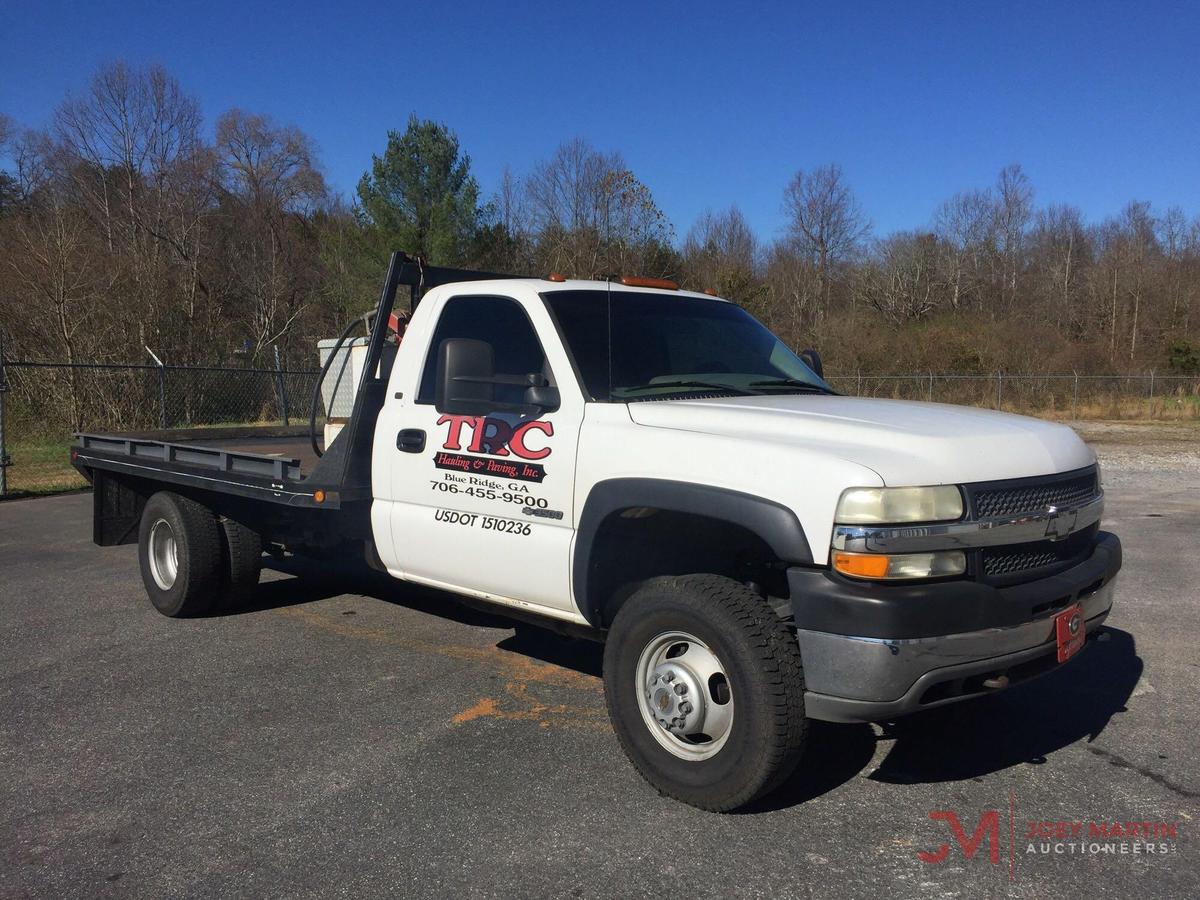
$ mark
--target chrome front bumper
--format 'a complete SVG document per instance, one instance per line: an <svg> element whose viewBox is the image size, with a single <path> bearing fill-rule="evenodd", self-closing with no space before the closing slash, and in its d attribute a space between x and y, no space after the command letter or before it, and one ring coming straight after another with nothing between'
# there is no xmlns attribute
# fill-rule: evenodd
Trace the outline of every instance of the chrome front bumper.
<svg viewBox="0 0 1200 900"><path fill-rule="evenodd" d="M854 637L806 630L797 631L806 678L806 714L812 718L843 722L883 720L993 691L983 685L984 679L1004 675L1014 684L1057 666L1053 615L1020 625L925 638L899 640ZM1116 578L1081 600L1089 640L1110 612Z"/></svg>

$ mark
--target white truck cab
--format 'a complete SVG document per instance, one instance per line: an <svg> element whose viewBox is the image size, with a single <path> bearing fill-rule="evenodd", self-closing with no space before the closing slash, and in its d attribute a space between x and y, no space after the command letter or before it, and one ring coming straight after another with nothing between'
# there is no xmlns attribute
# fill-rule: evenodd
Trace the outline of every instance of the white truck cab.
<svg viewBox="0 0 1200 900"><path fill-rule="evenodd" d="M372 362L361 386L362 448L343 435L329 449L349 473L357 454L369 456L369 491L361 491L362 523L350 516L357 495L346 474L326 492L320 470L271 483L291 517L192 485L182 499L259 541L303 553L320 528L297 525L296 510L343 505L342 539L365 541L371 561L399 579L444 588L604 640L607 703L622 746L641 773L660 791L706 809L731 810L772 789L799 763L807 719L872 722L993 692L1066 662L1094 636L1109 610L1121 556L1119 539L1098 529L1104 501L1095 456L1070 428L1025 417L956 406L840 396L821 378L819 361L797 355L744 310L721 299L642 279L594 281L463 276L430 289L415 307L389 366ZM154 578L153 516L178 529L143 476L116 482L142 499L143 569L155 605L170 613L161 579ZM81 472L121 472L95 436L78 449ZM376 348L390 308L381 307L372 333Z"/></svg>

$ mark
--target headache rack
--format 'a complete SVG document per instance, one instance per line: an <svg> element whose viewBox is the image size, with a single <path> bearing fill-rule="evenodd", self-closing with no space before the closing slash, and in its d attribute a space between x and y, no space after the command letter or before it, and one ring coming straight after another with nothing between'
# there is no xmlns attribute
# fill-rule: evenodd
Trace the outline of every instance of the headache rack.
<svg viewBox="0 0 1200 900"><path fill-rule="evenodd" d="M425 291L440 285L472 281L535 277L429 266L420 259L398 251L392 253L377 308L350 323L366 325L370 336L352 411L346 425L323 452L316 443L315 424L320 384L352 329L348 326L328 357L314 392L310 437L319 461L306 477L298 459L114 435L80 433L71 451L71 461L103 494L113 486L113 479L140 479L148 483L164 482L192 492L203 492L219 508L223 498L236 498L243 514L248 500L263 501L262 514L269 517L271 508L318 512L339 511L339 521L307 526L351 537L370 535L371 461L375 422L385 400L391 358L383 352L399 286L409 287L410 311L416 309Z"/></svg>
<svg viewBox="0 0 1200 900"><path fill-rule="evenodd" d="M317 488L340 491L343 499L367 499L371 498L370 467L375 422L385 400L390 368L385 362L383 350L399 286L409 287L410 311L415 311L425 291L441 285L473 281L537 277L428 266L419 258L397 251L392 254L378 305L374 311L349 323L328 356L315 386L310 423L310 438L314 451L320 458L310 477L304 482ZM317 444L315 417L321 384L354 326L360 322L369 325L369 341L350 418L339 434L322 453Z"/></svg>

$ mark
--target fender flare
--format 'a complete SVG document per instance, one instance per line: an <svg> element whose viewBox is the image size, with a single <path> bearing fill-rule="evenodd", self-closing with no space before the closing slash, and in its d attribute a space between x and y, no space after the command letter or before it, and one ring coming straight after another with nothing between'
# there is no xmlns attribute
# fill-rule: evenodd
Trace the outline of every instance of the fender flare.
<svg viewBox="0 0 1200 900"><path fill-rule="evenodd" d="M726 488L651 478L616 478L595 483L585 503L578 526L572 561L572 588L579 610L591 625L602 626L599 599L590 595L592 558L596 537L603 522L614 513L634 507L649 507L666 511L699 515L741 526L761 538L782 561L795 565L811 565L814 559L802 526L794 511L772 500Z"/></svg>

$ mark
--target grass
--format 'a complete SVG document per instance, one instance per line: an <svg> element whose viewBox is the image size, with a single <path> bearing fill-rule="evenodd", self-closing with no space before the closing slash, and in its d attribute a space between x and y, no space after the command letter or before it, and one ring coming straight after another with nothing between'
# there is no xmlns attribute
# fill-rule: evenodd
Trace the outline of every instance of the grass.
<svg viewBox="0 0 1200 900"><path fill-rule="evenodd" d="M69 457L72 440L68 438L63 440L9 444L6 448L13 464L7 469L8 493L4 499L56 493L87 487L87 481L71 466Z"/></svg>

